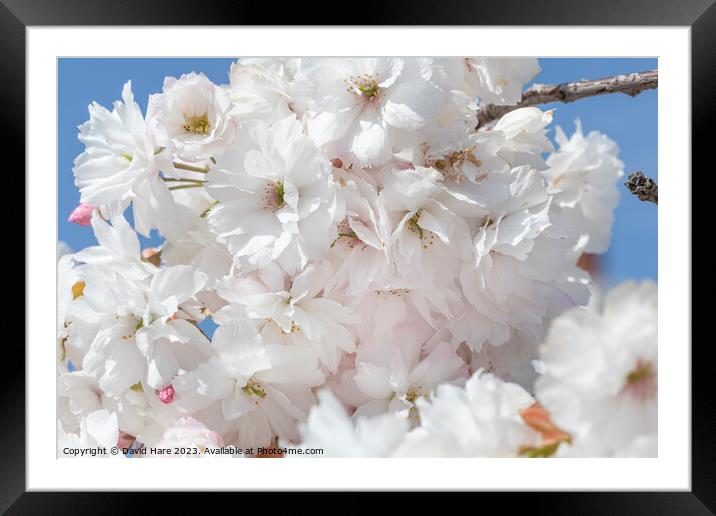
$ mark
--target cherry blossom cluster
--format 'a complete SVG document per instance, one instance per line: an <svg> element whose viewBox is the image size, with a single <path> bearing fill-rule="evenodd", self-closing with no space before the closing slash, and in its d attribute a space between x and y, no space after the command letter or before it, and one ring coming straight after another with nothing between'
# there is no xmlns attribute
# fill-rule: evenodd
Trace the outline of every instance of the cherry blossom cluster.
<svg viewBox="0 0 716 516"><path fill-rule="evenodd" d="M69 220L92 228L98 245L58 258L57 361L59 450L92 446L131 448L173 446L202 450L280 448L288 458L298 448L321 448L325 457L450 457L647 456L656 455L656 286L629 282L602 297L587 272L576 265L581 255L607 251L623 168L616 143L596 130L585 135L580 124L570 138L558 127L555 147L548 136L553 113L533 107L517 109L479 128L476 115L480 103L516 105L525 86L540 70L536 59L428 58L295 59L240 59L230 68L228 85L217 85L200 73L166 78L161 92L150 96L143 113L128 82L110 110L93 102L78 135L86 150L75 159L74 176L82 199ZM141 249L139 237L156 231L165 239L160 247ZM219 327L209 337L202 328L208 318Z"/></svg>

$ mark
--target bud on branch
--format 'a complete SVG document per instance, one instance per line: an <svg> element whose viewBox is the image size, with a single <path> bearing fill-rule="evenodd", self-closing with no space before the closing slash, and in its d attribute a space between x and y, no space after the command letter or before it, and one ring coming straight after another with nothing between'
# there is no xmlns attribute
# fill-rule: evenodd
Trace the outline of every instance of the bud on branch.
<svg viewBox="0 0 716 516"><path fill-rule="evenodd" d="M625 186L642 201L648 201L658 205L658 186L656 182L644 174L643 172L638 171L630 174L625 182Z"/></svg>

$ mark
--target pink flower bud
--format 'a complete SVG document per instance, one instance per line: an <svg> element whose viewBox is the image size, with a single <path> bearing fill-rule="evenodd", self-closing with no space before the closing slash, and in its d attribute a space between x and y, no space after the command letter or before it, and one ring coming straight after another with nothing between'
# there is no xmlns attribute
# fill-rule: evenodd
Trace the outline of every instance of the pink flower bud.
<svg viewBox="0 0 716 516"><path fill-rule="evenodd" d="M168 404L172 402L174 397L175 391L172 385L169 385L158 391L158 397L161 402L165 404Z"/></svg>
<svg viewBox="0 0 716 516"><path fill-rule="evenodd" d="M90 225L92 214L96 208L94 205L81 203L72 211L67 221L75 223L81 226L86 226Z"/></svg>

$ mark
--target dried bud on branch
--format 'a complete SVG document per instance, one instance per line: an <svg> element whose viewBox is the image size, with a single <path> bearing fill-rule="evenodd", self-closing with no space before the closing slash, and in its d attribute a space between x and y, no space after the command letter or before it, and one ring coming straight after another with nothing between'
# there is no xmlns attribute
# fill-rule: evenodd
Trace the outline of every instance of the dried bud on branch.
<svg viewBox="0 0 716 516"><path fill-rule="evenodd" d="M658 205L658 186L656 182L644 174L643 172L638 171L630 174L625 184L629 191L638 197L642 201L650 201L657 205Z"/></svg>

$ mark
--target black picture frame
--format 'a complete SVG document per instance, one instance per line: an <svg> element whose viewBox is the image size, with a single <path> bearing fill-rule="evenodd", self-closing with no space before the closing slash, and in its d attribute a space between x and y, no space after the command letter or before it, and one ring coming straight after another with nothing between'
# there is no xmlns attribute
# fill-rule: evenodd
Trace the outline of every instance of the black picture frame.
<svg viewBox="0 0 716 516"><path fill-rule="evenodd" d="M336 18L324 24L379 25L531 25L690 26L692 33L692 169L711 174L715 166L708 161L715 117L713 100L716 81L716 0L604 0L577 3L573 0L474 2L467 0L394 1L362 5L349 11L344 4L317 1L276 8L276 4L243 1L135 0L0 0L0 26L3 79L0 83L0 111L6 132L5 146L13 152L12 168L16 171L24 164L25 134L25 68L26 28L30 26L99 25L274 25L318 24L318 13L332 13ZM591 493L512 493L499 502L511 508L524 504L531 514L714 514L716 507L716 406L712 381L712 362L707 359L712 339L705 339L692 348L692 488L690 492ZM3 432L5 448L0 459L0 509L8 514L107 513L136 511L142 509L135 496L122 493L25 493L25 358L13 356L13 364L6 363L0 397L5 417ZM185 495L161 501L163 513L189 506ZM201 503L205 510L221 506L204 498ZM357 502L356 493L343 498L343 504ZM486 492L469 496L495 496ZM31 209L32 199L27 197L27 209ZM485 499L480 499L480 505L486 508ZM683 174L688 171L662 171ZM690 345L672 342L667 345Z"/></svg>

